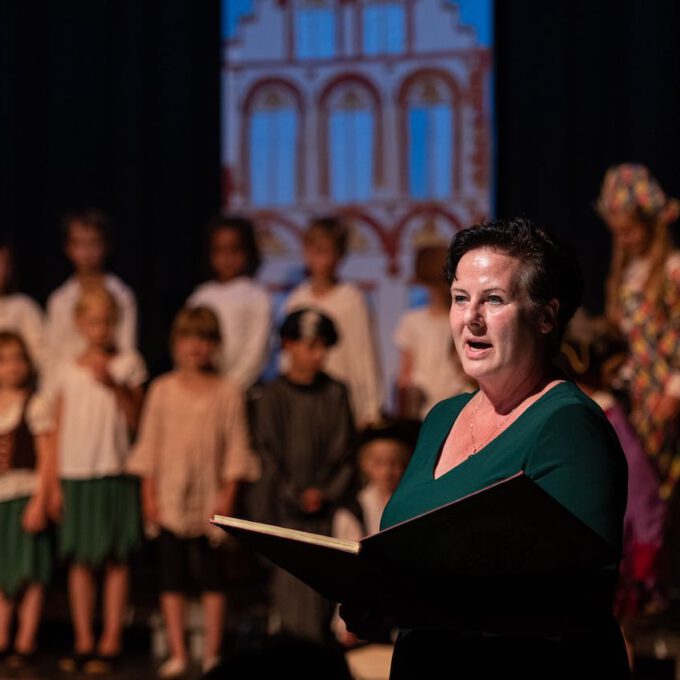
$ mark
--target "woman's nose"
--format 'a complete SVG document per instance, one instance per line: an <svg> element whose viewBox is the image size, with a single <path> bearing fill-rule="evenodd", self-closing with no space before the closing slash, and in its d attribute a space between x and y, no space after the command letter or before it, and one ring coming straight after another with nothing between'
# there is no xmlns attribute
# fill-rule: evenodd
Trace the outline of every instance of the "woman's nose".
<svg viewBox="0 0 680 680"><path fill-rule="evenodd" d="M481 305L471 302L469 303L465 311L464 319L466 324L476 326L483 324L483 317L481 311Z"/></svg>

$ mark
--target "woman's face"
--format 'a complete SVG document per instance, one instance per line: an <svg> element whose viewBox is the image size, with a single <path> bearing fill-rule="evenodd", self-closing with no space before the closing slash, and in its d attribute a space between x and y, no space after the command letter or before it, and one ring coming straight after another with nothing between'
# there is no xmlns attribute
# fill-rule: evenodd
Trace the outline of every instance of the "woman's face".
<svg viewBox="0 0 680 680"><path fill-rule="evenodd" d="M515 382L520 382L544 363L545 334L552 330L552 322L541 318L531 306L521 278L522 262L516 258L489 248L480 248L468 252L460 259L452 286L452 303L450 313L450 323L455 346L465 372L483 385L510 386Z"/></svg>
<svg viewBox="0 0 680 680"><path fill-rule="evenodd" d="M626 211L614 211L608 213L606 219L607 224L612 234L615 245L623 249L626 254L633 256L643 256L647 251L651 241L649 228L642 222Z"/></svg>

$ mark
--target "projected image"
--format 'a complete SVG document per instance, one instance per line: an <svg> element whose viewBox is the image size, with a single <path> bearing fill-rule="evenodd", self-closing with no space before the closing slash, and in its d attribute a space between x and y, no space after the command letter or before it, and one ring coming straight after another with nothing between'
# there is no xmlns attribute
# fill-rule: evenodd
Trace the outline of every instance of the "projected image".
<svg viewBox="0 0 680 680"><path fill-rule="evenodd" d="M267 258L260 277L282 298L302 277L301 235L312 217L327 214L342 215L353 232L349 251L340 274L363 289L375 314L385 388L389 391L397 370L397 355L392 338L401 313L425 298L414 286L414 255L419 246L445 244L456 230L490 214L492 190L492 2L483 0L223 0L223 200L225 209L250 215L257 223Z"/></svg>

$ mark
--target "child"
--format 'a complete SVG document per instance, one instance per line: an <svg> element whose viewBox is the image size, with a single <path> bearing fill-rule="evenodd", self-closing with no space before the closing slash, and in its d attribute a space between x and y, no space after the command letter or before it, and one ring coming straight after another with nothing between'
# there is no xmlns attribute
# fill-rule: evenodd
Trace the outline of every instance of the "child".
<svg viewBox="0 0 680 680"><path fill-rule="evenodd" d="M114 296L118 307L118 321L115 331L115 344L120 352L136 349L136 335L137 313L135 298L129 288L115 275L106 272L104 268L108 245L109 219L99 210L88 210L83 212L73 213L64 217L64 251L74 268L74 275L48 296L46 325L47 343L47 364L52 375L61 363L78 355L84 350L84 340L76 327L73 310L84 291L103 286Z"/></svg>
<svg viewBox="0 0 680 680"><path fill-rule="evenodd" d="M380 522L383 511L390 497L395 490L406 468L411 449L404 436L396 426L384 426L370 429L364 432L359 449L359 465L365 484L358 493L355 499L337 510L333 518L332 536L346 540L357 541L380 530ZM343 646L350 647L357 644L358 638L353 634L348 632L343 620L338 616L337 611L333 619L332 627L338 640ZM389 631L385 631L385 637L389 640Z"/></svg>
<svg viewBox="0 0 680 680"><path fill-rule="evenodd" d="M624 519L624 547L615 607L624 632L631 662L633 658L632 636L634 632L630 625L640 613L658 604L659 591L658 572L658 556L662 545L667 504L659 497L659 478L624 410L608 387L615 372L626 359L627 349L625 342L607 333L595 330L592 338L580 341L573 338L565 341L562 350L569 371L582 389L603 409L619 438L628 464L628 502Z"/></svg>
<svg viewBox="0 0 680 680"><path fill-rule="evenodd" d="M473 384L463 371L453 345L449 323L449 312L451 301L449 286L444 278L443 270L448 248L444 245L431 245L419 249L416 254L415 271L417 281L427 288L429 296L427 307L408 311L401 318L394 337L395 343L401 351L399 374L397 384L400 394L400 403L404 404L406 395L413 390L417 390L420 403L417 413L407 413L405 407L400 409L402 416L423 418L437 402L471 389Z"/></svg>
<svg viewBox="0 0 680 680"><path fill-rule="evenodd" d="M242 395L236 387L215 374L213 360L220 344L220 325L216 316L208 307L182 308L174 322L170 341L176 369L152 382L144 410L139 438L127 469L142 478L143 511L147 526L157 537L162 612L169 641L170 657L159 669L158 676L168 678L185 674L188 664L188 655L184 639L184 618L187 596L194 583L201 592L205 619L205 653L202 672L207 673L218 664L225 608L223 556L218 544L225 534L207 522L213 514L233 515L237 487L242 480L253 481L259 476L258 460L250 450Z"/></svg>
<svg viewBox="0 0 680 680"><path fill-rule="evenodd" d="M224 374L245 391L256 383L266 362L271 328L271 302L265 290L254 281L261 259L252 222L246 218L233 216L214 219L210 224L210 263L216 279L203 284L196 289L187 302L189 306L204 306L212 308L220 322L222 342L222 354L220 366Z"/></svg>
<svg viewBox="0 0 680 680"><path fill-rule="evenodd" d="M337 343L328 353L325 368L329 375L347 384L356 424L361 428L379 420L382 401L378 362L368 309L360 291L350 283L343 283L338 280L338 268L347 251L349 235L345 226L335 218L321 218L312 222L304 237L304 258L308 271L308 280L294 289L286 303L286 311L290 312L303 308L316 308L328 316L336 326L339 338Z"/></svg>
<svg viewBox="0 0 680 680"><path fill-rule="evenodd" d="M35 651L36 635L42 610L44 591L51 569L51 550L49 538L46 532L46 500L55 468L52 436L53 422L46 400L32 392L35 377L26 345L19 334L0 330L0 556L0 657L5 656L7 665L16 668L25 665ZM10 631L15 606L18 610L19 624L12 651Z"/></svg>
<svg viewBox="0 0 680 680"><path fill-rule="evenodd" d="M333 514L355 477L352 453L354 432L352 415L345 386L321 371L327 352L338 339L332 320L315 310L303 309L289 315L282 324L280 334L283 347L288 354L289 364L285 374L278 377L266 386L255 403L254 434L263 465L262 481L260 487L263 497L260 505L261 519L282 526L330 535ZM272 621L284 632L322 642L326 641L331 613L330 605L320 596L280 568L274 572Z"/></svg>
<svg viewBox="0 0 680 680"><path fill-rule="evenodd" d="M142 358L134 351L118 351L115 342L119 312L116 298L106 288L86 288L75 305L75 323L86 347L78 356L63 363L55 379L54 390L57 401L57 441L63 503L60 493L55 494L53 514L62 516L59 537L59 556L69 560L68 588L75 635L74 655L61 663L65 671L106 672L114 666L121 651L122 623L128 588L128 556L140 541L141 533L137 480L124 474L130 443L130 434L137 426L146 371ZM103 568L103 633L95 646L93 622L96 591L95 572Z"/></svg>
<svg viewBox="0 0 680 680"><path fill-rule="evenodd" d="M28 348L33 365L40 368L44 358L45 343L43 317L40 307L29 297L16 291L12 247L8 242L0 242L0 329L14 331L20 335Z"/></svg>

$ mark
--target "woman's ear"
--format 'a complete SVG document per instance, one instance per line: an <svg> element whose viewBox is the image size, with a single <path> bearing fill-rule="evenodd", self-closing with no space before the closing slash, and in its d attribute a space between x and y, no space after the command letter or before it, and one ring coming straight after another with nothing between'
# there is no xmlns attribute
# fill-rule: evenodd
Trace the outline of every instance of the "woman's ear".
<svg viewBox="0 0 680 680"><path fill-rule="evenodd" d="M541 312L541 316L539 318L539 328L541 333L548 334L552 332L556 327L559 308L559 301L554 298L547 303L543 308Z"/></svg>

